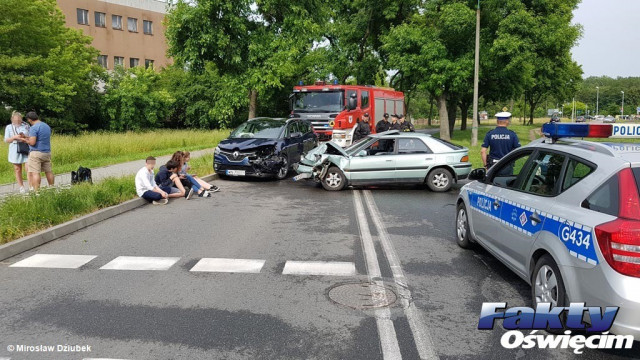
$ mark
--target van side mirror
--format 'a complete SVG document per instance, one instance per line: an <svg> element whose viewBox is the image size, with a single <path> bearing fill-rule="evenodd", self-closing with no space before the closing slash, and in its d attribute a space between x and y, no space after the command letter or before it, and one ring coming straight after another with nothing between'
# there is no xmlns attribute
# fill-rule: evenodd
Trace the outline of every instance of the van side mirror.
<svg viewBox="0 0 640 360"><path fill-rule="evenodd" d="M475 180L484 181L486 177L486 169L482 168L478 168L471 171L468 177L469 180Z"/></svg>
<svg viewBox="0 0 640 360"><path fill-rule="evenodd" d="M355 110L357 107L357 98L354 93L348 100L348 110Z"/></svg>

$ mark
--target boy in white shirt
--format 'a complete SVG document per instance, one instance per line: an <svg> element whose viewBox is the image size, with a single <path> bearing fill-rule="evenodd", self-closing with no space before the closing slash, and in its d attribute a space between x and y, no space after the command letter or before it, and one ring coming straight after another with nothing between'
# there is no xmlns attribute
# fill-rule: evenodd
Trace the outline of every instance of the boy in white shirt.
<svg viewBox="0 0 640 360"><path fill-rule="evenodd" d="M169 188L162 188L157 186L154 179L154 174L153 170L157 160L151 156L146 159L146 165L138 171L135 178L136 191L139 197L151 202L155 205L163 205L168 203L168 194L172 190Z"/></svg>

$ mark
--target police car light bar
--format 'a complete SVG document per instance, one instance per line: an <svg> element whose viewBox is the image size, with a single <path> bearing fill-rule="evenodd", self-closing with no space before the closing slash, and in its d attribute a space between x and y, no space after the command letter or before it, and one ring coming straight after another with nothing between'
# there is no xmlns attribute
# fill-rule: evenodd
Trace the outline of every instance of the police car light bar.
<svg viewBox="0 0 640 360"><path fill-rule="evenodd" d="M594 138L640 138L640 124L587 124L565 123L545 123L542 128L542 133L548 138L555 140L562 138L571 137Z"/></svg>

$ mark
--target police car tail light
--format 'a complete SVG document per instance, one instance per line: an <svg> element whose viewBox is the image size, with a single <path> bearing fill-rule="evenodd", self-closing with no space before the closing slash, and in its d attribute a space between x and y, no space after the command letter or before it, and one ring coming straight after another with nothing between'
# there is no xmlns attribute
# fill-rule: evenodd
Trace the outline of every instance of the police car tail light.
<svg viewBox="0 0 640 360"><path fill-rule="evenodd" d="M630 168L626 168L618 174L619 186L619 208L618 219L595 227L595 231L601 251L607 262L613 269L625 275L637 277L640 277L640 194L632 172Z"/></svg>

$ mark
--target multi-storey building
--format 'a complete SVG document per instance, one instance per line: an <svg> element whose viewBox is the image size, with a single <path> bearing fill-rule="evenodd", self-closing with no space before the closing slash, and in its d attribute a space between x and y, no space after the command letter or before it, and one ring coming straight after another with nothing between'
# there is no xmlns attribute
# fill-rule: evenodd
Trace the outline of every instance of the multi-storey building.
<svg viewBox="0 0 640 360"><path fill-rule="evenodd" d="M167 2L158 0L56 0L65 16L67 26L80 29L86 34L93 38L92 46L101 51L97 61L104 67L111 70L116 66L123 66L127 68L137 66L153 66L158 69L167 65L172 61L167 56L167 43L165 38L163 21L167 12Z"/></svg>

